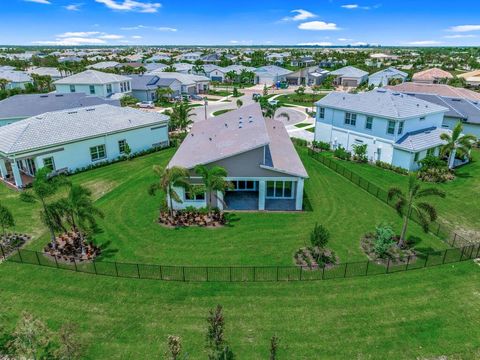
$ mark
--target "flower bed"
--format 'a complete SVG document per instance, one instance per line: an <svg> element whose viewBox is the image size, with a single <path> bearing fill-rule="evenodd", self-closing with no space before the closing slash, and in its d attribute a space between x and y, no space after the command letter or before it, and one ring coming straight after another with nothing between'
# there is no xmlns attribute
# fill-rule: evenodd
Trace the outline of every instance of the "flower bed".
<svg viewBox="0 0 480 360"><path fill-rule="evenodd" d="M189 227L193 226L206 227L220 227L225 225L227 221L224 213L218 210L213 210L209 211L202 209L196 210L183 210L175 211L171 214L167 211L160 211L159 223L165 226L174 228L179 227Z"/></svg>
<svg viewBox="0 0 480 360"><path fill-rule="evenodd" d="M58 260L66 262L81 262L94 260L101 253L101 249L91 242L82 241L79 232L72 231L65 234L63 234L56 238L55 242L55 246L50 242L44 249L44 253L48 256L54 257Z"/></svg>
<svg viewBox="0 0 480 360"><path fill-rule="evenodd" d="M398 237L395 237L393 242L385 249L383 253L379 254L378 250L376 250L376 237L374 233L364 235L366 236L361 240L361 246L363 250L370 260L372 260L379 264L385 265L389 264L394 265L400 265L408 263L406 262L412 263L416 261L416 253L414 250L407 247L401 248L397 245Z"/></svg>
<svg viewBox="0 0 480 360"><path fill-rule="evenodd" d="M301 248L295 253L294 258L296 264L304 269L312 270L316 270L324 267L327 269L332 267L339 262L337 257L334 252L328 249L321 249L317 247L304 247L306 248Z"/></svg>
<svg viewBox="0 0 480 360"><path fill-rule="evenodd" d="M5 256L6 256L14 250L19 247L20 247L32 238L29 235L17 233L8 233L4 235L0 235L0 243L2 247ZM1 253L0 256L2 255Z"/></svg>

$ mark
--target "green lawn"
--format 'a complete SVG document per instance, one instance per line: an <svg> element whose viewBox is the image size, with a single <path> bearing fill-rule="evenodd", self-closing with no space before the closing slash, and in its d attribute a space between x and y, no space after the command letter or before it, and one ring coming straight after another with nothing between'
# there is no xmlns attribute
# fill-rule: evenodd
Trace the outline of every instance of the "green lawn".
<svg viewBox="0 0 480 360"><path fill-rule="evenodd" d="M473 162L457 169L456 172L457 176L455 180L447 183L439 184L431 184L425 183L425 186L430 186L437 187L445 191L448 196L444 199L432 198L430 201L435 204L439 212L440 220L444 224L452 226L456 229L459 234L474 240L480 240L480 219L479 215L480 183L480 150L472 150ZM407 176L402 175L367 164L360 164L338 160L343 165L347 167L373 183L387 190L392 186L398 186L406 189L408 184L408 180Z"/></svg>
<svg viewBox="0 0 480 360"><path fill-rule="evenodd" d="M205 318L209 309L220 303L225 307L226 337L238 359L268 359L269 338L274 334L281 338L280 359L435 359L447 354L449 359L479 359L480 317L480 268L473 261L389 275L323 281L282 283L184 283L112 278L19 264L9 263L0 265L0 299L5 326L10 330L22 311L26 310L40 317L56 330L66 321L73 321L79 325L82 337L88 346L85 359L136 359L161 358L165 350L166 337L171 334L181 335L189 359L206 359L204 350L206 326Z"/></svg>
<svg viewBox="0 0 480 360"><path fill-rule="evenodd" d="M96 237L98 243L105 244L107 249L105 257L109 260L178 265L293 265L293 253L309 241L309 234L316 221L325 224L332 234L330 246L337 254L342 262L367 260L358 243L364 233L372 231L377 224L384 221L391 223L400 232L401 220L391 208L308 156L305 149L301 149L301 155L310 177L306 184L306 194L313 210L300 213L236 213L231 226L219 229L192 228L172 230L161 227L156 222L161 196L153 197L147 195L148 186L156 180L152 171L153 164L166 165L175 150L168 150L87 172L71 177L74 182L83 184L93 189L98 205L105 214L105 220L100 222L103 232ZM445 249L445 244L431 234L425 234L416 224L412 224L410 235L420 251ZM41 250L48 240L46 232L41 238L28 245L29 249ZM28 212L28 207L17 201L12 209L17 219L17 207ZM18 230L29 232L33 225L39 226L30 220L25 231L19 224ZM30 210L28 217L36 216L36 211Z"/></svg>
<svg viewBox="0 0 480 360"><path fill-rule="evenodd" d="M309 93L302 96L295 94L281 95L276 98L279 102L284 103L296 105L301 106L310 107L314 104L313 103L319 100L325 96L325 94L311 94Z"/></svg>
<svg viewBox="0 0 480 360"><path fill-rule="evenodd" d="M305 123L298 123L300 124L295 124L295 127L300 128L304 128L313 124ZM314 127L312 128L305 129L305 130L313 133L315 132L315 128Z"/></svg>
<svg viewBox="0 0 480 360"><path fill-rule="evenodd" d="M218 110L212 113L213 116L218 116L226 113L235 109L221 109L223 110Z"/></svg>

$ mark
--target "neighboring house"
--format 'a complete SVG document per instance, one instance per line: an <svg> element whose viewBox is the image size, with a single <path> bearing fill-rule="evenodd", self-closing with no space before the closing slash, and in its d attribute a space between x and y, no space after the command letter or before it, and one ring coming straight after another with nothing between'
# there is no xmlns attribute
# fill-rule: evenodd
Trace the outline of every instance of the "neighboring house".
<svg viewBox="0 0 480 360"><path fill-rule="evenodd" d="M175 68L176 72L186 74L190 74L194 65L187 63L174 63L172 66Z"/></svg>
<svg viewBox="0 0 480 360"><path fill-rule="evenodd" d="M155 75L162 79L174 79L178 80L181 84L181 93L190 95L195 94L203 94L208 92L210 82L210 78L200 75L186 74L175 72L165 72L157 70L149 73L149 75Z"/></svg>
<svg viewBox="0 0 480 360"><path fill-rule="evenodd" d="M397 60L400 58L396 55L393 55L381 53L373 53L368 56L374 60L381 61Z"/></svg>
<svg viewBox="0 0 480 360"><path fill-rule="evenodd" d="M385 86L385 88L395 91L404 93L409 94L422 94L420 93L429 94L435 94L440 96L458 98L463 98L468 99L474 101L480 101L480 93L473 91L468 89L455 87L443 84L426 84L418 83L407 82L394 86Z"/></svg>
<svg viewBox="0 0 480 360"><path fill-rule="evenodd" d="M115 106L120 106L119 100L108 100L94 96L88 96L82 93L76 93L62 94L50 93L48 94L23 94L12 96L0 101L0 127L34 116L49 112L75 108L87 107L103 104L109 104Z"/></svg>
<svg viewBox="0 0 480 360"><path fill-rule="evenodd" d="M479 138L480 138L480 100L474 101L467 99L455 97L445 97L433 94L407 94L409 95L438 105L447 107L449 110L445 115L442 124L443 128L453 129L458 122L462 122L463 128L463 132L467 134L472 134Z"/></svg>
<svg viewBox="0 0 480 360"><path fill-rule="evenodd" d="M210 78L212 80L210 81L219 82L224 82L227 71L223 68L219 66L210 64L206 64L202 66L203 68L203 73L196 74L199 75L204 75Z"/></svg>
<svg viewBox="0 0 480 360"><path fill-rule="evenodd" d="M231 65L224 68L223 68L226 72L233 71L238 75L239 75L243 72L241 71L247 71L252 72L256 69L254 67L250 67L242 65Z"/></svg>
<svg viewBox="0 0 480 360"><path fill-rule="evenodd" d="M88 69L100 70L107 69L113 69L119 66L120 64L119 62L113 61L103 61L105 62L101 62L91 65L87 66Z"/></svg>
<svg viewBox="0 0 480 360"><path fill-rule="evenodd" d="M142 101L153 101L157 100L157 95L156 93L158 88L169 88L173 91L172 96L177 96L181 94L181 82L174 78L161 78L155 75L130 75L131 80L132 92L132 96Z"/></svg>
<svg viewBox="0 0 480 360"><path fill-rule="evenodd" d="M351 66L347 66L333 71L328 75L332 75L337 76L333 83L338 86L351 87L356 87L364 83L368 80L368 72L362 70Z"/></svg>
<svg viewBox="0 0 480 360"><path fill-rule="evenodd" d="M291 85L306 85L311 86L316 85L320 85L323 81L329 74L330 72L327 70L322 69L317 66L313 66L311 67L307 67L291 73L286 76L287 82Z"/></svg>
<svg viewBox="0 0 480 360"><path fill-rule="evenodd" d="M183 202L174 202L174 209L182 209L192 206L200 209L208 205L229 210L302 210L304 182L308 175L294 147L282 122L275 120L265 120L259 104L252 104L205 121L195 122L191 130L169 163L168 167L178 166L190 170L192 185L201 184L201 180L194 170L197 165L218 166L225 168L228 174L226 180L232 183L232 188L227 191L224 197L220 192L210 200L208 194L186 193L183 188L175 188Z"/></svg>
<svg viewBox="0 0 480 360"><path fill-rule="evenodd" d="M414 74L412 77L412 81L418 83L437 84L447 79L451 79L454 77L450 73L441 69L437 68L432 68Z"/></svg>
<svg viewBox="0 0 480 360"><path fill-rule="evenodd" d="M201 57L201 61L205 64L216 64L220 62L221 55L217 53L212 53L214 54L208 54Z"/></svg>
<svg viewBox="0 0 480 360"><path fill-rule="evenodd" d="M22 89L22 90L26 88L27 84L32 84L33 82L31 76L23 71L11 70L7 68L2 68L4 69L0 69L0 79L4 79L8 81L6 85L6 90L17 89Z"/></svg>
<svg viewBox="0 0 480 360"><path fill-rule="evenodd" d="M77 92L99 96L105 98L119 98L126 94L131 93L131 81L130 77L93 70L86 70L86 71L58 80L54 82L58 93L72 93Z"/></svg>
<svg viewBox="0 0 480 360"><path fill-rule="evenodd" d="M179 56L179 59L185 61L189 61L193 62L201 59L202 55L200 52L188 52L190 53L185 53Z"/></svg>
<svg viewBox="0 0 480 360"><path fill-rule="evenodd" d="M284 53L273 53L269 54L266 56L266 60L271 63L273 63L277 65L282 65L285 61L286 58L290 57L290 53L286 52Z"/></svg>
<svg viewBox="0 0 480 360"><path fill-rule="evenodd" d="M27 71L28 74L33 74L41 76L50 76L53 81L58 80L64 77L65 75L66 74L60 72L57 68L51 67L32 67L34 68L29 68Z"/></svg>
<svg viewBox="0 0 480 360"><path fill-rule="evenodd" d="M263 84L269 86L274 85L278 83L285 82L287 81L287 76L293 72L291 71L275 65L269 65L267 66L260 67L254 70L255 76L254 84Z"/></svg>
<svg viewBox="0 0 480 360"><path fill-rule="evenodd" d="M480 87L480 70L475 70L469 72L458 75L459 78L461 78L465 79L466 84L475 87Z"/></svg>
<svg viewBox="0 0 480 360"><path fill-rule="evenodd" d="M376 87L381 87L384 85L388 85L391 80L400 80L402 83L406 81L408 74L392 67L379 71L369 76L369 85L373 85Z"/></svg>
<svg viewBox="0 0 480 360"><path fill-rule="evenodd" d="M156 54L149 58L144 61L148 63L153 63L161 61L170 61L171 59L172 58L168 55L162 54Z"/></svg>
<svg viewBox="0 0 480 360"><path fill-rule="evenodd" d="M314 65L316 61L315 60L312 56L302 56L304 57L296 58L291 60L291 65L297 67L307 67L312 66Z"/></svg>
<svg viewBox="0 0 480 360"><path fill-rule="evenodd" d="M160 63L145 63L144 66L146 68L147 72L151 72L157 70L162 70L166 68L167 66L167 65Z"/></svg>
<svg viewBox="0 0 480 360"><path fill-rule="evenodd" d="M65 172L71 172L88 166L115 159L123 155L127 143L133 153L147 150L153 147L159 147L168 146L168 117L159 113L142 111L126 107L125 108L108 105L99 105L90 107L51 112L29 118L0 128L0 174L2 178L20 188L33 178L39 168L47 167L58 173Z"/></svg>
<svg viewBox="0 0 480 360"><path fill-rule="evenodd" d="M329 143L334 148L341 146L349 151L353 151L354 145L367 145L367 156L370 161L382 161L412 171L419 169L419 162L429 154L438 155L440 148L443 143L439 134L450 131L443 128L442 124L445 113L449 110L446 106L440 106L417 98L383 89L378 89L367 93L353 94L338 92L331 93L316 103L317 109L315 133L315 140Z"/></svg>
<svg viewBox="0 0 480 360"><path fill-rule="evenodd" d="M79 62L83 61L83 58L76 56L63 56L65 57L60 57L58 60L59 63L72 62Z"/></svg>

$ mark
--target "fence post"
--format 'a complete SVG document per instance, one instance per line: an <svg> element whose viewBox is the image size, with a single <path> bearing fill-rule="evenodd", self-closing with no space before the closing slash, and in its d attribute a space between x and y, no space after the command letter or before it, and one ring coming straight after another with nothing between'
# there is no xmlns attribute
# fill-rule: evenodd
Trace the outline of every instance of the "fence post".
<svg viewBox="0 0 480 360"><path fill-rule="evenodd" d="M185 266L182 266L182 274L183 282L185 282Z"/></svg>
<svg viewBox="0 0 480 360"><path fill-rule="evenodd" d="M56 267L59 268L58 261L57 262L57 257L58 256L54 255L55 263L56 263Z"/></svg>
<svg viewBox="0 0 480 360"><path fill-rule="evenodd" d="M426 267L428 262L429 256L430 253L427 253L427 258L426 256L424 267Z"/></svg>
<svg viewBox="0 0 480 360"><path fill-rule="evenodd" d="M379 193L380 189L381 188L377 187L376 197L378 198L379 197Z"/></svg>
<svg viewBox="0 0 480 360"><path fill-rule="evenodd" d="M324 280L324 277L326 264L324 264L322 271L322 280Z"/></svg>
<svg viewBox="0 0 480 360"><path fill-rule="evenodd" d="M455 232L454 235L453 244L455 244L457 236L457 235Z"/></svg>
<svg viewBox="0 0 480 360"><path fill-rule="evenodd" d="M117 263L115 260L114 264L116 273L116 277L118 277L119 276L118 271Z"/></svg>
<svg viewBox="0 0 480 360"><path fill-rule="evenodd" d="M302 281L302 276L303 268L301 265L299 268L299 280Z"/></svg>
<svg viewBox="0 0 480 360"><path fill-rule="evenodd" d="M76 258L73 258L74 266L76 272L78 272L77 265L75 259Z"/></svg>
<svg viewBox="0 0 480 360"><path fill-rule="evenodd" d="M386 271L387 275L389 273L390 259L389 257L388 259Z"/></svg>
<svg viewBox="0 0 480 360"><path fill-rule="evenodd" d="M406 266L405 271L408 271L409 264L411 256L410 254L407 259L407 263Z"/></svg>
<svg viewBox="0 0 480 360"><path fill-rule="evenodd" d="M255 283L256 279L256 268L254 265L253 270L253 280Z"/></svg>
<svg viewBox="0 0 480 360"><path fill-rule="evenodd" d="M209 281L209 273L208 268L209 270L208 265L206 268L205 266L206 272L206 279L208 283Z"/></svg>
<svg viewBox="0 0 480 360"><path fill-rule="evenodd" d="M162 265L160 265L159 268L160 275L160 279L163 280L163 274Z"/></svg>
<svg viewBox="0 0 480 360"><path fill-rule="evenodd" d="M140 274L139 265L137 262L136 266L137 268L137 272L138 278L140 278Z"/></svg>
<svg viewBox="0 0 480 360"><path fill-rule="evenodd" d="M443 257L442 264L445 264L445 261L448 249L446 249Z"/></svg>
<svg viewBox="0 0 480 360"><path fill-rule="evenodd" d="M231 283L232 281L232 268L230 265L229 270L229 279Z"/></svg>
<svg viewBox="0 0 480 360"><path fill-rule="evenodd" d="M35 250L36 257L37 259L38 265L41 265L40 260L38 254L37 250L36 252Z"/></svg>
<svg viewBox="0 0 480 360"><path fill-rule="evenodd" d="M95 260L92 261L94 269L96 275L98 275L96 265Z"/></svg>
<svg viewBox="0 0 480 360"><path fill-rule="evenodd" d="M370 261L368 259L367 262L365 276L369 275L368 274L369 265Z"/></svg>
<svg viewBox="0 0 480 360"><path fill-rule="evenodd" d="M480 244L478 244L477 250L475 258L478 258L480 251Z"/></svg>
<svg viewBox="0 0 480 360"><path fill-rule="evenodd" d="M462 251L460 256L459 261L462 261L464 252L465 251L465 247L462 247Z"/></svg>
<svg viewBox="0 0 480 360"><path fill-rule="evenodd" d="M346 278L347 269L348 263L347 261L345 264L344 274L344 278Z"/></svg>
<svg viewBox="0 0 480 360"><path fill-rule="evenodd" d="M369 192L370 182L368 182L367 188L367 192Z"/></svg>
<svg viewBox="0 0 480 360"><path fill-rule="evenodd" d="M3 246L0 244L0 249L4 260L6 260L6 258Z"/></svg>

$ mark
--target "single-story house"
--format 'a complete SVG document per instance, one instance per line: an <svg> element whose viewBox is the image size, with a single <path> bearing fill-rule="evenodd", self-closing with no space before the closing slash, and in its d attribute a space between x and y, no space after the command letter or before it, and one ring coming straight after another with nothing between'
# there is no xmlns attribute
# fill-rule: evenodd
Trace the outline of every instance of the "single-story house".
<svg viewBox="0 0 480 360"><path fill-rule="evenodd" d="M181 54L179 57L179 59L185 61L189 61L193 62L201 59L202 55L202 53L200 52L189 52L187 53Z"/></svg>
<svg viewBox="0 0 480 360"><path fill-rule="evenodd" d="M364 83L368 80L368 72L362 70L351 66L347 66L333 71L328 75L332 75L337 76L333 83L336 85L348 87L356 87Z"/></svg>
<svg viewBox="0 0 480 360"><path fill-rule="evenodd" d="M412 77L412 82L420 83L435 84L440 83L447 79L452 79L453 75L448 72L438 68L431 68L414 74Z"/></svg>
<svg viewBox="0 0 480 360"><path fill-rule="evenodd" d="M407 82L394 86L386 86L384 87L393 91L400 92L408 94L435 94L440 96L456 98L463 98L468 99L472 101L480 101L480 93L473 91L468 89L455 87L444 84L426 84L420 83Z"/></svg>
<svg viewBox="0 0 480 360"><path fill-rule="evenodd" d="M59 63L72 62L80 62L84 59L78 56L62 56L64 57L60 57L58 60Z"/></svg>
<svg viewBox="0 0 480 360"><path fill-rule="evenodd" d="M61 72L56 68L52 67L32 67L27 70L27 73L31 75L32 74L38 75L41 76L50 76L53 81L58 80L62 78L67 75L65 73Z"/></svg>
<svg viewBox="0 0 480 360"><path fill-rule="evenodd" d="M341 92L333 92L323 98L316 103L317 109L315 133L315 140L329 143L334 148L342 147L349 151L353 151L355 145L367 145L367 156L369 161L382 161L412 171L417 170L420 165L419 161L429 155L438 155L441 147L444 143L440 138L441 133L451 131L442 127L444 116L449 110L446 106L442 106L407 95L383 89L356 94L352 94Z"/></svg>
<svg viewBox="0 0 480 360"><path fill-rule="evenodd" d="M287 82L291 85L306 85L310 86L315 85L320 85L323 81L329 74L330 72L321 68L317 66L312 66L310 67L304 68L291 73L286 76Z"/></svg>
<svg viewBox="0 0 480 360"><path fill-rule="evenodd" d="M88 107L103 104L109 104L115 106L120 106L119 100L109 100L94 96L88 96L83 93L68 93L64 94L50 93L48 94L21 94L10 97L0 101L0 127L34 116L49 112L75 108Z"/></svg>
<svg viewBox="0 0 480 360"><path fill-rule="evenodd" d="M379 71L369 76L369 85L373 85L376 87L381 87L384 85L388 85L391 80L398 80L402 83L406 81L408 74L402 71L396 69L392 67Z"/></svg>
<svg viewBox="0 0 480 360"><path fill-rule="evenodd" d="M190 95L195 94L202 94L208 92L210 82L210 78L200 75L186 74L175 72L165 72L157 70L149 73L149 75L155 75L162 79L174 79L178 80L181 84L181 93Z"/></svg>
<svg viewBox="0 0 480 360"><path fill-rule="evenodd" d="M131 79L125 76L93 70L86 70L86 71L72 75L54 82L54 84L58 93L70 93L79 92L91 95L94 95L106 98L119 98L126 94L131 93Z"/></svg>
<svg viewBox="0 0 480 360"><path fill-rule="evenodd" d="M119 62L113 61L103 61L105 62L100 62L87 66L88 69L100 70L107 69L113 69L119 66L120 64Z"/></svg>
<svg viewBox="0 0 480 360"><path fill-rule="evenodd" d="M304 181L308 175L296 151L282 122L275 120L265 120L259 105L255 103L210 119L194 123L191 130L169 163L168 167L176 166L186 168L191 174L190 180L193 186L201 183L201 179L196 175L194 170L197 165L204 165L209 167L218 166L225 168L228 174L226 178L233 186L224 194L217 193L212 196L195 192L190 193L181 188L175 189L183 202L173 202L174 209L182 209L192 206L198 208L209 206L230 210L302 210L303 202Z"/></svg>
<svg viewBox="0 0 480 360"><path fill-rule="evenodd" d="M210 64L206 64L202 66L203 68L203 73L196 74L199 75L204 75L210 78L212 80L210 81L219 82L224 82L227 71L222 67L215 65Z"/></svg>
<svg viewBox="0 0 480 360"><path fill-rule="evenodd" d="M133 153L147 150L153 147L163 147L169 145L168 130L168 124L169 118L165 115L154 112L147 112L126 107L118 107L104 104L95 106L51 112L28 118L0 128L0 174L2 179L20 188L32 180L36 173L37 169L47 167L56 172L71 172L84 167L107 161L113 160L123 155L127 144Z"/></svg>
<svg viewBox="0 0 480 360"><path fill-rule="evenodd" d="M33 81L30 75L22 71L12 70L6 68L0 69L0 79L4 79L8 81L6 85L6 89L25 89L27 84L32 84Z"/></svg>
<svg viewBox="0 0 480 360"><path fill-rule="evenodd" d="M269 65L263 66L258 68L254 70L255 76L254 84L263 84L269 86L274 85L278 83L285 82L287 81L287 76L293 72L291 71L275 65Z"/></svg>
<svg viewBox="0 0 480 360"><path fill-rule="evenodd" d="M480 70L476 70L458 75L459 78L461 78L465 79L466 84L475 87L479 87L480 85Z"/></svg>
<svg viewBox="0 0 480 360"><path fill-rule="evenodd" d="M303 56L301 57L292 59L291 61L291 65L297 67L307 67L312 66L314 65L316 61L315 60L312 56Z"/></svg>
<svg viewBox="0 0 480 360"><path fill-rule="evenodd" d="M200 60L205 64L215 64L219 63L221 58L221 54L217 53L211 53L213 54L209 54L202 56Z"/></svg>
<svg viewBox="0 0 480 360"><path fill-rule="evenodd" d="M161 78L155 75L128 75L131 79L132 92L132 96L142 101L153 101L157 100L157 96L156 92L158 88L169 88L173 91L172 96L177 96L181 94L181 82L174 78Z"/></svg>

